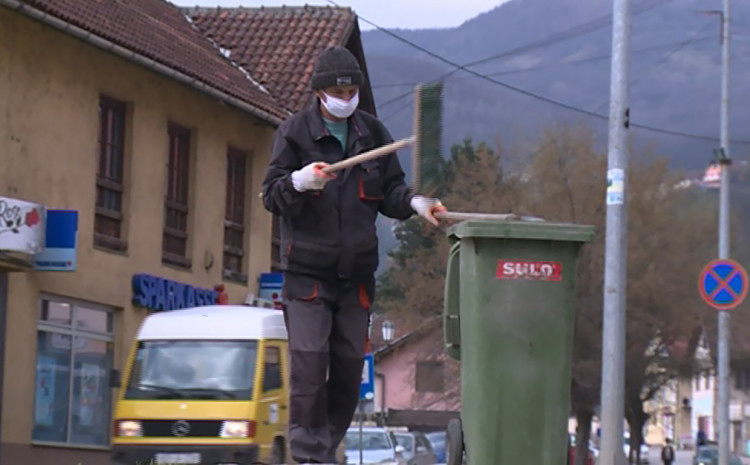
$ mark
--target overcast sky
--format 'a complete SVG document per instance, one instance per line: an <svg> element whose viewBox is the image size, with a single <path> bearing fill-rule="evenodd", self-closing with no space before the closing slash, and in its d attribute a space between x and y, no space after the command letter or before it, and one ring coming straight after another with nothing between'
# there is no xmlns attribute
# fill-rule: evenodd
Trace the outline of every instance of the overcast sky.
<svg viewBox="0 0 750 465"><path fill-rule="evenodd" d="M405 28L414 29L456 27L466 21L503 3L508 0L334 0L338 5L351 7L360 16L382 27L389 28ZM307 4L314 5L332 5L325 0L186 0L169 0L175 4L181 6L222 6L231 7L244 6L249 7L289 5L294 6ZM360 27L364 30L373 29L370 25L360 20Z"/></svg>

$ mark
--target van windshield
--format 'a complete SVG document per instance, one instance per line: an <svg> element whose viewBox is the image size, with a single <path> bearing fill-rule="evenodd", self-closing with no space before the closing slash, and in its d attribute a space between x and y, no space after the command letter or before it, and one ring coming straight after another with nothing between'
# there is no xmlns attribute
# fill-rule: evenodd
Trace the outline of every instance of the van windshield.
<svg viewBox="0 0 750 465"><path fill-rule="evenodd" d="M171 340L169 341L139 341L135 360L125 395L125 399L204 399L251 400L255 370L257 347L257 341L229 341Z"/></svg>

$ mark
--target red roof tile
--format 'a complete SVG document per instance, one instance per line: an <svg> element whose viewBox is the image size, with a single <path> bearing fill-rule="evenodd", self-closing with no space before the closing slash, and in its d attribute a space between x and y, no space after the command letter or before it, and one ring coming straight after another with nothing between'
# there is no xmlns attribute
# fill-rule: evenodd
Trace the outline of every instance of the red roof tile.
<svg viewBox="0 0 750 465"><path fill-rule="evenodd" d="M32 7L153 60L158 63L183 73L209 86L255 107L269 115L271 120L280 120L289 115L272 96L249 78L244 71L235 65L220 52L218 48L197 30L177 7L163 0L23 0L23 4Z"/></svg>
<svg viewBox="0 0 750 465"><path fill-rule="evenodd" d="M292 111L298 111L309 104L312 97L309 82L317 56L327 47L333 45L345 45L356 23L356 15L350 8L306 6L302 7L250 8L183 8L199 29L223 48L231 51L230 58L238 63L273 94L284 107Z"/></svg>

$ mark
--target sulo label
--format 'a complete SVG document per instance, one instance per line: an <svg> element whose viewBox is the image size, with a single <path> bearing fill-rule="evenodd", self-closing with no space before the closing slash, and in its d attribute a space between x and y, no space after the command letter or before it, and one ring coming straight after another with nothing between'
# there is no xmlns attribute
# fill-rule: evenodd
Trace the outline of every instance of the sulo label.
<svg viewBox="0 0 750 465"><path fill-rule="evenodd" d="M498 262L496 276L499 279L535 280L546 281L561 281L563 268L562 263L551 261L540 261L512 260L500 259Z"/></svg>

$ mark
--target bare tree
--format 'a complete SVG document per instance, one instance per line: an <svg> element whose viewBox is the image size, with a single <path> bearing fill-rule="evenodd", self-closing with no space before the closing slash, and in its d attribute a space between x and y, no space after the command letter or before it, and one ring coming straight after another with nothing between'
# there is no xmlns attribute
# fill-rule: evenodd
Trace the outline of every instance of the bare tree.
<svg viewBox="0 0 750 465"><path fill-rule="evenodd" d="M628 192L629 233L626 344L626 417L630 427L633 459L639 461L643 427L648 418L642 406L670 379L676 376L679 368L670 355L669 346L677 339L690 337L694 332L698 317L695 302L695 277L706 258L714 222L712 212L695 207L693 193L677 188L679 178L668 170L667 162L646 151L637 155L630 169ZM593 406L598 399L600 375L604 219L605 215L604 192L606 167L604 157L594 152L592 135L581 128L560 128L546 132L531 168L531 178L542 181L534 184L534 195L523 195L534 200L529 208L544 219L597 225L597 238L582 253L578 279L579 297L572 393L573 408L579 421L590 421ZM587 444L589 430L587 426L579 430L578 444ZM583 464L583 454L578 454L576 465Z"/></svg>
<svg viewBox="0 0 750 465"><path fill-rule="evenodd" d="M547 129L520 172L506 173L500 168L501 150L497 155L481 144L475 148L469 143L456 147L445 169L444 203L453 211L510 212L534 215L549 221L595 225L597 231L593 242L582 249L578 272L578 298L570 406L579 420L576 465L583 465L591 431L589 426L599 399L601 372L601 344L606 174L606 158L596 151L594 134L584 128L563 127ZM670 171L666 162L647 150L637 152L629 172L628 189L629 237L626 342L626 415L631 431L632 449L637 456L647 416L643 409L643 402L652 398L667 380L688 369L671 356L670 347L678 340L693 338L701 315L695 303L695 277L712 250L710 245L716 214L704 208L692 191L678 188L678 176ZM447 245L443 232L410 223L402 229L402 243L410 246L401 250L395 265L389 272L390 296L382 301L383 308L417 324L424 317L441 312Z"/></svg>
<svg viewBox="0 0 750 465"><path fill-rule="evenodd" d="M522 197L526 208L530 213L550 221L580 223L596 226L596 234L592 243L582 249L578 267L577 286L578 300L574 343L571 391L571 409L577 421L575 465L585 465L591 433L591 423L600 395L603 263L604 239L604 199L606 160L594 151L595 141L592 133L583 128L556 127L546 130L535 151L535 155L528 169L528 182Z"/></svg>

